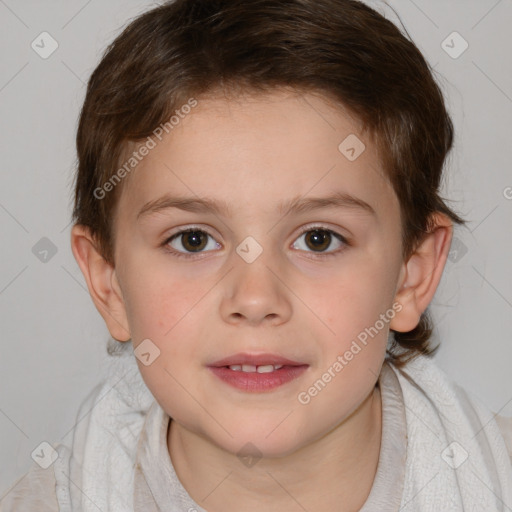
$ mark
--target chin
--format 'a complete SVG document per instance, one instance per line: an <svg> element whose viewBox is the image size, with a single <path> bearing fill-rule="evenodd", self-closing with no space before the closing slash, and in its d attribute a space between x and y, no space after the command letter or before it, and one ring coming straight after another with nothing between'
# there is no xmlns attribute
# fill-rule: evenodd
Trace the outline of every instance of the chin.
<svg viewBox="0 0 512 512"><path fill-rule="evenodd" d="M296 451L304 442L304 440L296 438L297 432L295 428L293 433L284 429L281 433L272 432L278 422L269 428L259 425L260 429L251 429L240 431L232 438L224 439L218 445L223 449L242 459L256 460L262 458L279 458L284 457Z"/></svg>

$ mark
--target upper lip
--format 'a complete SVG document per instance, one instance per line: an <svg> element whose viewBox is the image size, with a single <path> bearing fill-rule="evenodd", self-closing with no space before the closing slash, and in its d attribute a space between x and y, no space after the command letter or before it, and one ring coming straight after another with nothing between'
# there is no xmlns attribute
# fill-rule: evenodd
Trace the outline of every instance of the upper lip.
<svg viewBox="0 0 512 512"><path fill-rule="evenodd" d="M208 366L219 367L235 365L252 365L256 366L269 365L278 365L301 366L305 364L295 361L286 358L275 354L258 354L238 353L214 362Z"/></svg>

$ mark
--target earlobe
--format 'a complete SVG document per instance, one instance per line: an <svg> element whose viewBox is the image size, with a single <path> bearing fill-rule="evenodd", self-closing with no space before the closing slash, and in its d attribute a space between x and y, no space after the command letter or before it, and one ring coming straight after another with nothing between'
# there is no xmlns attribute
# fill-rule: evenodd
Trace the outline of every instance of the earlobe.
<svg viewBox="0 0 512 512"><path fill-rule="evenodd" d="M403 263L395 299L402 307L390 323L390 329L399 332L410 332L418 325L422 313L426 310L434 295L442 276L449 252L453 230L452 222L443 214L436 212L432 217L432 227L407 261Z"/></svg>
<svg viewBox="0 0 512 512"><path fill-rule="evenodd" d="M89 228L81 225L74 225L71 231L71 247L75 258L84 276L93 302L105 321L112 337L119 341L128 341L130 337L125 306L123 298L114 267L105 260L98 250L96 242L91 235Z"/></svg>

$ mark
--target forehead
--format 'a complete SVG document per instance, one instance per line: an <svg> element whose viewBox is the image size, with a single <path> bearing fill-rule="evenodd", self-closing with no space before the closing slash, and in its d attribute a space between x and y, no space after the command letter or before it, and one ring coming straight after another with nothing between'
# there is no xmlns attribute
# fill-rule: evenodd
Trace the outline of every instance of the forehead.
<svg viewBox="0 0 512 512"><path fill-rule="evenodd" d="M197 99L197 106L180 116L163 136L161 141L154 137L155 145L140 161L123 187L118 214L134 219L145 206L166 194L175 196L205 198L221 203L230 209L230 213L282 213L282 205L299 197L317 197L335 193L345 193L370 204L379 216L396 214L398 210L397 198L383 170L376 146L361 130L361 123L342 108L318 95L285 91L277 91L270 93L228 97L217 95Z"/></svg>

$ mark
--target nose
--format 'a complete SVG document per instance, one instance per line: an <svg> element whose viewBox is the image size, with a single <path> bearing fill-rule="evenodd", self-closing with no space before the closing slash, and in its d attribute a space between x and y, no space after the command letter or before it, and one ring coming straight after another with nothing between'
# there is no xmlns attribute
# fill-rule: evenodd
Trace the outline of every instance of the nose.
<svg viewBox="0 0 512 512"><path fill-rule="evenodd" d="M261 255L255 262L247 263L236 255L235 266L228 276L220 306L220 314L225 322L235 325L244 323L254 326L264 323L268 325L279 325L288 321L292 313L292 305L290 301L291 293L281 278L277 276L279 272L267 265L267 260Z"/></svg>

